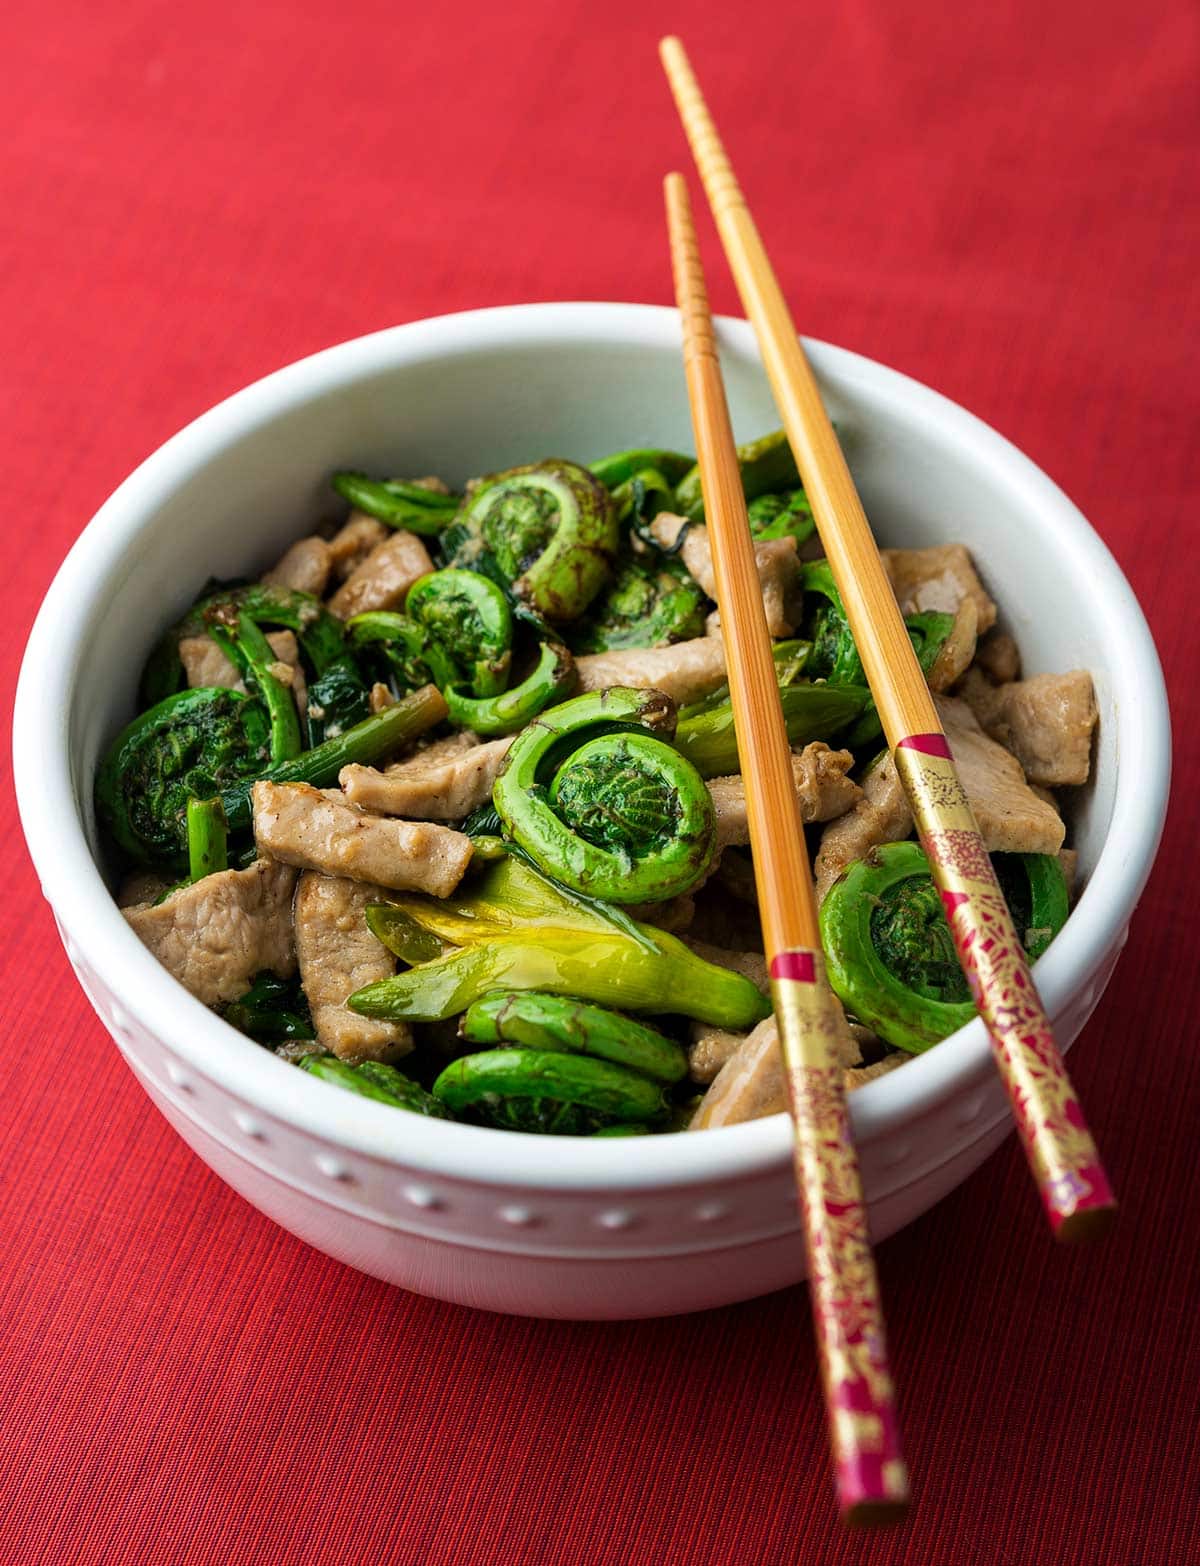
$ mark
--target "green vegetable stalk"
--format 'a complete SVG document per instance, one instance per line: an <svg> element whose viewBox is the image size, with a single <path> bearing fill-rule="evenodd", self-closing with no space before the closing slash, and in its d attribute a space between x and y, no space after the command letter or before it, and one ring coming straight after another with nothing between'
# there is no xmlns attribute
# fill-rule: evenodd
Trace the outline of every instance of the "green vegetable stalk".
<svg viewBox="0 0 1200 1566"><path fill-rule="evenodd" d="M445 1102L424 1091L420 1086L391 1066L381 1062L366 1062L354 1066L331 1056L309 1055L299 1062L300 1068L321 1080L357 1095L432 1118L453 1119L453 1115Z"/></svg>
<svg viewBox="0 0 1200 1566"><path fill-rule="evenodd" d="M663 900L692 888L705 873L715 850L715 819L710 796L695 768L657 734L670 737L675 708L659 693L618 687L576 698L551 709L517 736L496 782L492 796L507 833L545 871L575 890L619 904Z"/></svg>
<svg viewBox="0 0 1200 1566"><path fill-rule="evenodd" d="M318 675L344 654L343 625L313 595L268 584L252 583L219 588L202 596L183 619L163 635L152 654L142 677L141 700L144 706L154 705L180 690L184 683L184 673L178 650L180 639L216 632L234 633L242 615L258 626L267 625L294 631L313 674Z"/></svg>
<svg viewBox="0 0 1200 1566"><path fill-rule="evenodd" d="M263 767L243 781L221 790L229 827L235 831L251 824L251 790L255 780L266 779L277 783L304 782L320 788L334 785L342 768L352 763L369 764L381 759L444 719L447 714L446 702L432 684L413 692L402 700L286 763Z"/></svg>
<svg viewBox="0 0 1200 1566"><path fill-rule="evenodd" d="M641 448L616 453L589 463L589 471L606 487L614 489L632 479L640 472L651 470L661 473L670 485L675 485L695 467L695 459L690 456L661 449Z"/></svg>
<svg viewBox="0 0 1200 1566"><path fill-rule="evenodd" d="M745 497L749 503L766 494L793 490L800 485L800 477L785 433L781 430L770 433L737 448L737 453ZM697 464L677 483L676 500L678 511L694 520L704 520L704 505L699 468Z"/></svg>
<svg viewBox="0 0 1200 1566"><path fill-rule="evenodd" d="M394 528L403 529L424 536L437 536L452 519L459 505L458 497L424 487L395 480L372 480L365 475L350 470L333 474L332 487L355 508Z"/></svg>
<svg viewBox="0 0 1200 1566"><path fill-rule="evenodd" d="M291 687L276 677L272 669L275 662L275 655L264 634L255 622L244 612L238 614L232 630L214 623L210 633L240 673L249 690L261 697L270 718L270 757L272 762L289 760L299 754L302 747L299 718Z"/></svg>
<svg viewBox="0 0 1200 1566"><path fill-rule="evenodd" d="M645 1024L602 1007L568 998L528 991L494 993L470 1005L460 1024L461 1036L473 1043L518 1045L526 1049L584 1054L635 1070L655 1080L669 1084L681 1080L687 1073L686 1053L679 1044Z"/></svg>
<svg viewBox="0 0 1200 1566"><path fill-rule="evenodd" d="M803 745L815 740L829 740L847 727L863 710L869 699L869 692L862 687L804 683L795 683L781 689L780 694L789 741L794 745ZM703 779L737 773L739 766L732 707L727 700L714 707L681 718L675 736L675 746L692 764Z"/></svg>
<svg viewBox="0 0 1200 1566"><path fill-rule="evenodd" d="M227 824L220 797L206 800L190 799L187 804L186 815L190 881L196 882L211 874L227 869Z"/></svg>

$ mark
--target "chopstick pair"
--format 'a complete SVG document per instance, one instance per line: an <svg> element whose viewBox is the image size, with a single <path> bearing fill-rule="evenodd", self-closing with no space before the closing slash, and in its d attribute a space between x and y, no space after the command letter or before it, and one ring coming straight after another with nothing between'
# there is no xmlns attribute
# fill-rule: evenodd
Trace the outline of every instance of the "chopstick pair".
<svg viewBox="0 0 1200 1566"><path fill-rule="evenodd" d="M813 895L789 770L785 800L782 776L787 750L739 477L695 236L682 177L666 181L677 297L684 323L685 360L729 665L729 680L747 795L765 938L796 1131L796 1164L842 1516L854 1523L902 1512L908 1492L897 1441L875 1277L841 1081L830 1071L830 1002L824 985ZM756 331L769 379L919 835L943 900L959 959L987 1028L1021 1141L1054 1234L1067 1241L1106 1232L1115 1214L1115 1200L1071 1084L853 483L787 306L681 43L669 37L661 45L662 59L744 307ZM853 1251L858 1289L846 1288Z"/></svg>

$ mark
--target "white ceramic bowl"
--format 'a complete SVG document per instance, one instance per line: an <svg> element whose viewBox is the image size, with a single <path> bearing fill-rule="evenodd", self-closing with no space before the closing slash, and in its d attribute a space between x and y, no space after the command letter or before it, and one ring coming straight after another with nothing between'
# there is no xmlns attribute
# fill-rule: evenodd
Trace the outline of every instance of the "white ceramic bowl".
<svg viewBox="0 0 1200 1566"><path fill-rule="evenodd" d="M682 1312L752 1297L803 1276L785 1116L702 1135L610 1141L547 1139L425 1120L333 1090L253 1045L183 991L123 923L96 865L92 780L100 750L131 714L138 670L158 631L179 615L208 575L228 577L262 569L328 508L331 469L440 473L452 480L551 454L587 459L633 444L692 447L675 312L620 304L551 304L483 311L414 323L344 344L285 368L221 403L165 444L123 484L82 533L50 589L28 644L14 716L15 772L24 832L69 957L93 1006L155 1103L202 1158L262 1211L322 1250L402 1287L475 1306L533 1315L602 1318ZM1090 668L1102 711L1093 781L1071 807L1085 890L1036 976L1063 1046L1075 1039L1106 987L1159 841L1169 778L1169 721L1159 665L1145 621L1121 571L1079 512L1031 462L980 421L921 385L859 356L814 342L809 348L881 542L917 545L959 539L971 548L1031 671ZM979 1022L853 1095L853 1118L876 1239L892 1234L959 1184L1007 1136L1010 1121ZM743 440L777 424L749 327L724 319L719 330L734 422Z"/></svg>

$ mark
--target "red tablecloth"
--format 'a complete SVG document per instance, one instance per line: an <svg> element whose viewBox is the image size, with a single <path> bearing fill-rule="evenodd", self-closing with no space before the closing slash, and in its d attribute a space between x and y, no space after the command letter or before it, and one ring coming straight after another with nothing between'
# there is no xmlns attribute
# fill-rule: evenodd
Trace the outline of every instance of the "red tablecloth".
<svg viewBox="0 0 1200 1566"><path fill-rule="evenodd" d="M126 1072L70 975L5 799L0 928L6 1043L0 1057L0 1563L84 1563L981 1562L1023 1566L1118 1566L1197 1559L1197 1130L1196 830L1185 802L1197 784L1196 384L1198 23L1195 5L1070 1L973 6L858 0L822 7L745 0L732 7L670 6L662 20L685 33L804 329L898 365L967 404L1030 452L1074 496L1117 554L1148 611L1174 692L1178 799L1157 870L1107 1000L1071 1058L1074 1075L1124 1202L1121 1230L1105 1248L1064 1254L1044 1235L1013 1143L935 1212L881 1248L880 1262L917 1503L912 1521L887 1537L845 1538L834 1522L805 1296L799 1290L693 1319L607 1327L496 1318L411 1297L331 1263L274 1227L218 1182L167 1128ZM687 160L652 47L659 28L634 1L404 7L389 3L11 0L1 20L5 131L0 183L0 418L9 554L0 627L6 707L29 622L60 557L102 498L158 442L218 398L289 359L384 324L471 306L551 298L669 299L658 179ZM705 220L715 305L737 308Z"/></svg>

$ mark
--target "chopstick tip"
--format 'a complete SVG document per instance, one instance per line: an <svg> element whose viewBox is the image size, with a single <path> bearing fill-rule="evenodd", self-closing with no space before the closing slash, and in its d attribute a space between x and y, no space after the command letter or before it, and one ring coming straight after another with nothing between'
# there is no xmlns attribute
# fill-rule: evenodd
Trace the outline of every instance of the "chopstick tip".
<svg viewBox="0 0 1200 1566"><path fill-rule="evenodd" d="M683 55L683 46L680 38L676 35L665 35L660 39L659 48L660 58L667 63L672 55Z"/></svg>

